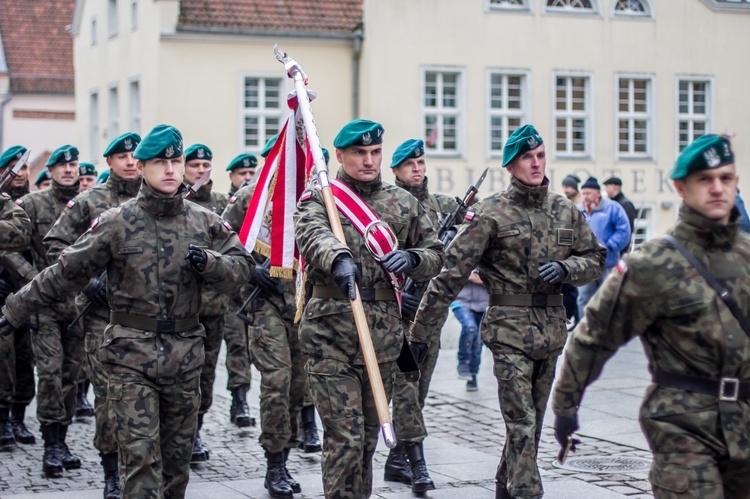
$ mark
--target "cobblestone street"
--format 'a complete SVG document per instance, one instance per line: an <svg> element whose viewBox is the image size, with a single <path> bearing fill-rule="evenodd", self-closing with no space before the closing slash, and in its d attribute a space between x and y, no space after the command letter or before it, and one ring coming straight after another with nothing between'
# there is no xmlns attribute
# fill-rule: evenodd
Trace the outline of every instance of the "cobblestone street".
<svg viewBox="0 0 750 499"><path fill-rule="evenodd" d="M430 435L424 444L430 472L438 488L427 497L494 497L494 475L504 441L505 429L497 409L496 384L491 367L491 357L486 350L479 378L479 392L466 392L464 383L455 376L455 350L442 350L425 414ZM581 446L568 462L585 457L634 458L638 461L649 461L650 455L639 433L636 417L639 399L648 381L640 344L634 343L622 350L605 370L604 376L588 391L581 414ZM267 497L263 485L265 458L257 440L259 428L240 429L229 423L229 394L223 388L226 379L221 362L214 404L206 418L202 435L211 452L209 461L192 467L188 498L215 497ZM75 421L68 433L71 451L82 457L82 469L65 472L61 478L46 479L41 472L42 443L35 418L27 417L30 428L37 435L37 443L0 455L0 497L51 499L56 498L84 499L101 497L102 475L98 455L90 444L94 420ZM558 448L553 436L551 410L547 413L538 462L542 471L547 498L585 497L589 499L615 497L644 498L651 497L647 470L634 472L593 472L559 468L554 464ZM290 455L289 470L302 486L301 498L322 496L320 477L320 455L297 451ZM413 497L408 486L383 481L382 476L387 450L381 442L375 458L374 497L391 498ZM253 415L258 418L258 375L254 372L253 386L249 398Z"/></svg>

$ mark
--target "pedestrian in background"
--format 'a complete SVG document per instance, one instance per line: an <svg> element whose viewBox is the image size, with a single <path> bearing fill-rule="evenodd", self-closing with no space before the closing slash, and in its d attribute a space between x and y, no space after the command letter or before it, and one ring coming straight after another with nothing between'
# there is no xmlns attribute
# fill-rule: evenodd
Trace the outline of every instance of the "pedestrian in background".
<svg viewBox="0 0 750 499"><path fill-rule="evenodd" d="M458 361L458 377L467 381L466 386L466 391L478 391L477 376L481 362L482 342L479 332L479 327L488 304L488 294L476 269L470 275L464 287L450 306L455 317L461 325L457 357Z"/></svg>
<svg viewBox="0 0 750 499"><path fill-rule="evenodd" d="M609 199L616 202L622 206L626 214L629 224L632 238L635 228L635 220L637 217L637 211L633 204L622 192L622 180L618 177L611 177L604 181L604 183L606 192ZM630 251L630 244L622 252L624 255Z"/></svg>

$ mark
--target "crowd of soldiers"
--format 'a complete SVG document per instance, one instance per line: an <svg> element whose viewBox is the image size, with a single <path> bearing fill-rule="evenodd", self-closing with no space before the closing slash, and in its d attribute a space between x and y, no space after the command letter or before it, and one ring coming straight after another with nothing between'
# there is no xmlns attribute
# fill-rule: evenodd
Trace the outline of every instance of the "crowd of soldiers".
<svg viewBox="0 0 750 499"><path fill-rule="evenodd" d="M25 409L35 395L43 442L42 470L51 477L82 465L66 444L67 426L88 411L85 397L88 382L94 387L94 441L102 458L105 497L185 497L190 463L209 460L209 450L200 437L204 416L210 407L222 338L226 343L232 423L241 427L255 424L246 400L254 364L260 374L260 441L267 463L265 485L271 497L287 498L302 491L285 466L292 449L322 453L322 481L326 498L368 498L372 492L372 464L381 422L354 322L352 301L361 299L386 397L392 403L397 445L389 451L384 479L409 484L416 495L433 489L422 442L428 434L422 414L449 306L472 273L478 273L490 296L480 331L484 344L491 350L506 441L496 474L496 498L541 498L544 490L536 460L547 402L552 394L561 461L575 443L576 415L586 386L598 376L605 361L632 336L640 336L654 373L654 383L646 394L641 418L655 457L650 477L656 497L747 497L750 489L750 447L744 433L750 423L750 331L744 318L750 309L750 239L738 233L734 196L738 186L729 138L712 135L697 140L681 154L671 175L684 204L670 237L656 239L623 259L585 309L585 317L569 339L562 290L565 283L579 286L599 278L608 252L568 197L551 192L542 135L530 124L513 131L503 150L502 165L510 176L509 187L470 206L428 190L424 141L409 138L394 151L391 166L397 185L383 182L383 125L361 118L345 125L333 141L338 166L333 182L350 210L340 210L343 242L330 226L319 184L312 182L297 203L293 227L300 255L304 259L304 301L299 322L294 282L270 275L267 255L247 251L238 236L257 185L251 182L259 161L253 154L240 154L227 167L232 185L229 197L214 191L210 177L214 153L202 143L185 148L179 130L167 125L158 125L143 139L131 132L112 140L104 154L110 177L86 191L81 183L83 176L96 178L94 165L78 163L78 149L64 145L53 152L47 163L51 187L28 193L27 174L20 173L0 197L0 290L5 301L0 318L0 449L33 442L35 437L24 424ZM381 255L374 251L365 234L375 224L393 234ZM24 147L11 147L0 156L0 173L14 167ZM562 373L552 393L558 358L567 344ZM421 377L406 371L405 355L420 365ZM437 226L454 225L447 238L438 239ZM318 413L325 429L321 446L314 415ZM401 289L394 283L405 278L417 284ZM364 231L355 207L364 206ZM277 137L266 143L262 156L268 155Z"/></svg>

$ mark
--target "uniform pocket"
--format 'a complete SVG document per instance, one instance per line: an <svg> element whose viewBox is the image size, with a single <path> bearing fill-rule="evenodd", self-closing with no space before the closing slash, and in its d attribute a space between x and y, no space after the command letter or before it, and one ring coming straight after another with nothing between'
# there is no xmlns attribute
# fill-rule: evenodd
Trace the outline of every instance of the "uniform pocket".
<svg viewBox="0 0 750 499"><path fill-rule="evenodd" d="M690 480L688 474L688 470L672 467L658 468L653 465L649 475L649 480L655 489L659 489L670 492L679 493L683 497L697 497L691 494L689 495L683 495L688 491L690 484Z"/></svg>
<svg viewBox="0 0 750 499"><path fill-rule="evenodd" d="M306 367L310 392L315 402L316 407L323 421L328 421L352 417L355 415L354 407L361 406L361 388L352 375L343 375L342 370L344 363L329 359L309 360Z"/></svg>

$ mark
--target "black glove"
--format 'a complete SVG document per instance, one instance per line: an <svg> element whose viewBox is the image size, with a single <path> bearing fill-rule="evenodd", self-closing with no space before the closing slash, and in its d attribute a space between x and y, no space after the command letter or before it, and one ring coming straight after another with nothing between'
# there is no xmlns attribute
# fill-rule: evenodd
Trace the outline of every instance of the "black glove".
<svg viewBox="0 0 750 499"><path fill-rule="evenodd" d="M279 295L283 293L283 291L278 280L270 276L269 269L261 265L256 265L253 271L250 282L260 287L264 291L273 295Z"/></svg>
<svg viewBox="0 0 750 499"><path fill-rule="evenodd" d="M415 255L404 250L394 250L384 256L381 261L384 268L388 271L398 274L402 274L416 267L418 263L417 257Z"/></svg>
<svg viewBox="0 0 750 499"><path fill-rule="evenodd" d="M577 413L569 416L556 416L554 424L554 432L556 440L560 444L561 449L558 455L558 461L562 464L567 456L567 451L576 451L576 445L581 443L580 440L572 438L573 433L579 429L578 418Z"/></svg>
<svg viewBox="0 0 750 499"><path fill-rule="evenodd" d="M89 299L89 301L100 307L108 307L107 292L106 286L107 284L107 277L105 273L103 280L98 277L92 278L82 293Z"/></svg>
<svg viewBox="0 0 750 499"><path fill-rule="evenodd" d="M185 259L189 261L190 265L198 272L203 272L207 265L208 259L205 250L190 243L189 249L186 255L185 254Z"/></svg>
<svg viewBox="0 0 750 499"><path fill-rule="evenodd" d="M415 318L421 299L421 295L415 295L404 292L402 295L402 316L411 319Z"/></svg>
<svg viewBox="0 0 750 499"><path fill-rule="evenodd" d="M425 360L427 356L428 350L428 344L420 342L409 342L409 346L413 356L418 365L422 365Z"/></svg>
<svg viewBox="0 0 750 499"><path fill-rule="evenodd" d="M457 229L453 227L451 227L446 230L440 238L440 240L444 247L447 247L452 241L455 237L457 233Z"/></svg>
<svg viewBox="0 0 750 499"><path fill-rule="evenodd" d="M562 281L566 276L566 271L560 263L556 262L549 262L539 266L539 274L542 279L546 282L550 284L555 284Z"/></svg>
<svg viewBox="0 0 750 499"><path fill-rule="evenodd" d="M15 328L10 324L4 316L0 316L0 338L4 337L7 335L12 334Z"/></svg>
<svg viewBox="0 0 750 499"><path fill-rule="evenodd" d="M358 269L351 256L347 254L341 254L335 258L332 267L332 278L341 291L343 295L351 300L356 300L355 284L358 283L360 278Z"/></svg>

